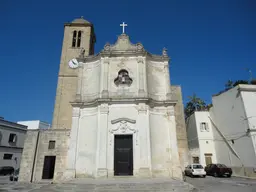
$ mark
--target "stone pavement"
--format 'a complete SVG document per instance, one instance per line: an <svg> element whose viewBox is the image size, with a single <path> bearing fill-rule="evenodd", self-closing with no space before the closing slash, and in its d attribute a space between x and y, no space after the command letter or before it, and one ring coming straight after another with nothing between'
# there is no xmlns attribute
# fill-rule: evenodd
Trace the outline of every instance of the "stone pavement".
<svg viewBox="0 0 256 192"><path fill-rule="evenodd" d="M4 184L0 184L0 192L127 192L136 191L143 192L141 191L148 192L165 192L169 191L176 192L183 192L196 191L193 186L187 183L181 181L169 179L152 179L124 178L119 179L102 179L98 180L90 179L77 179L69 182L63 183L48 184L44 183L45 184L27 183L11 182Z"/></svg>
<svg viewBox="0 0 256 192"><path fill-rule="evenodd" d="M226 178L225 177L217 178L210 176L206 176L206 178L193 178L187 177L186 180L189 183L195 186L199 191L212 192L256 192L256 180L243 178L236 177Z"/></svg>

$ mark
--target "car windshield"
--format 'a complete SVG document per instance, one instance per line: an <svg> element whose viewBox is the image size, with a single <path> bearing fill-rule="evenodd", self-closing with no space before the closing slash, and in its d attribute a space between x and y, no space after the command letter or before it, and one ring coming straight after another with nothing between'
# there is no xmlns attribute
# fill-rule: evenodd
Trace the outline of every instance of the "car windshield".
<svg viewBox="0 0 256 192"><path fill-rule="evenodd" d="M203 168L202 165L193 165L193 169L202 169Z"/></svg>
<svg viewBox="0 0 256 192"><path fill-rule="evenodd" d="M217 167L222 168L226 168L226 165L222 164L217 164Z"/></svg>

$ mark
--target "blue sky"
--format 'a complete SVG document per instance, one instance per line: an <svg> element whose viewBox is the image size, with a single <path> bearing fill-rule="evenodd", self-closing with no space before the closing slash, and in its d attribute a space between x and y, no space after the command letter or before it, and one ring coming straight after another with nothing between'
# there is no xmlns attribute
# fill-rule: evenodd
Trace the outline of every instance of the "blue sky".
<svg viewBox="0 0 256 192"><path fill-rule="evenodd" d="M245 69L250 68L256 78L256 0L164 0L152 1L136 0L125 1L115 0L111 1L63 0L59 2L51 0L22 0L0 0L0 20L1 24L0 31L0 60L1 64L0 75L0 116L12 121L38 119L51 123L54 104L63 35L63 24L81 16L93 23L97 37L96 52L100 51L106 42L114 43L117 37L121 32L119 25L124 20L128 25L127 32L133 43L141 42L150 53L160 54L163 47L167 48L172 60L170 65L171 83L182 86L184 103L188 100L188 96L195 93L207 102L211 102L211 95L223 90L226 80L249 79L249 74Z"/></svg>

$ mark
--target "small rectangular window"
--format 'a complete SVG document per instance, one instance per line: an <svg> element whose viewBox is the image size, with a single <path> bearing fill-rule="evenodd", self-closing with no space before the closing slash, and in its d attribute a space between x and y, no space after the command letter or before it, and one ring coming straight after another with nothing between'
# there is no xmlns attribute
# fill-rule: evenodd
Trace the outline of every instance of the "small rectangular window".
<svg viewBox="0 0 256 192"><path fill-rule="evenodd" d="M199 157L193 157L193 163L199 163Z"/></svg>
<svg viewBox="0 0 256 192"><path fill-rule="evenodd" d="M4 154L3 159L7 160L11 160L13 155L14 154Z"/></svg>
<svg viewBox="0 0 256 192"><path fill-rule="evenodd" d="M49 144L48 149L55 149L55 141L51 140L50 142L49 140Z"/></svg>
<svg viewBox="0 0 256 192"><path fill-rule="evenodd" d="M204 122L203 121L200 125L200 130L203 131L209 131L208 123Z"/></svg>
<svg viewBox="0 0 256 192"><path fill-rule="evenodd" d="M9 135L9 142L11 143L15 143L17 140L17 135L12 133Z"/></svg>

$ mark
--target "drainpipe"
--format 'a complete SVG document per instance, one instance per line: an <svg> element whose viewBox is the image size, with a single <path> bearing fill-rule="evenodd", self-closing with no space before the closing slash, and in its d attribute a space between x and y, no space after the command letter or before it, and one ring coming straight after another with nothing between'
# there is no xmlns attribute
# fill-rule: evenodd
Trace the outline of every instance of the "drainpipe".
<svg viewBox="0 0 256 192"><path fill-rule="evenodd" d="M37 155L38 147L40 132L40 130L38 130L36 143L34 157L33 159L32 170L30 181L32 183L33 182L34 172L36 159Z"/></svg>

